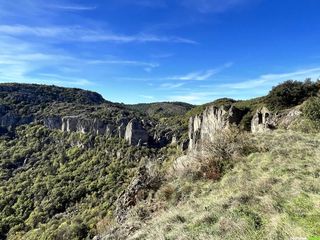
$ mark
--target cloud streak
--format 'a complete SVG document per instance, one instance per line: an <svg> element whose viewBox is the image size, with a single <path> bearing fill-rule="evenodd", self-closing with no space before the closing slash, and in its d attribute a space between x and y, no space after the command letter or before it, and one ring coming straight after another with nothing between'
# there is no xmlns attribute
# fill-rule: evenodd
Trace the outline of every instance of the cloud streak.
<svg viewBox="0 0 320 240"><path fill-rule="evenodd" d="M152 42L156 43L163 42L180 43L189 44L197 44L197 42L186 38L177 37L173 36L167 36L147 35L143 34L135 35L125 35L109 34L105 34L101 33L103 34L94 34L83 36L79 39L86 42L109 42L126 43L130 43L134 42L139 43L145 43Z"/></svg>
<svg viewBox="0 0 320 240"><path fill-rule="evenodd" d="M48 5L45 7L52 9L62 10L71 11L89 11L97 9L97 6L78 5Z"/></svg>
<svg viewBox="0 0 320 240"><path fill-rule="evenodd" d="M161 8L173 6L178 6L181 8L185 8L191 11L196 11L202 13L220 13L228 11L232 9L237 8L255 3L262 0L138 0L134 1L126 0L117 0L116 2L122 5L135 5L144 7Z"/></svg>
<svg viewBox="0 0 320 240"><path fill-rule="evenodd" d="M90 60L89 59L88 64L103 64L120 65L135 66L139 66L153 68L159 67L159 64L157 63L145 62L141 61L123 60Z"/></svg>
<svg viewBox="0 0 320 240"><path fill-rule="evenodd" d="M15 82L38 83L54 84L66 86L81 86L81 87L94 85L93 81L87 79L85 76L89 76L95 79L94 75L90 75L95 71L101 71L105 73L109 68L106 68L107 65L120 65L134 67L139 67L143 69L148 68L152 69L158 67L158 63L121 59L90 59L72 55L65 52L61 52L57 53L57 50L47 45L41 47L37 44L34 44L10 37L6 37L0 36L0 82ZM88 64L95 65L88 69Z"/></svg>
<svg viewBox="0 0 320 240"><path fill-rule="evenodd" d="M207 71L202 71L192 72L185 75L168 77L168 79L186 81L201 81L206 80L210 78L219 73L225 69L230 67L234 64L232 63L227 63L223 65L223 66L212 69L206 70Z"/></svg>
<svg viewBox="0 0 320 240"><path fill-rule="evenodd" d="M276 85L287 80L299 80L301 81L307 78L311 78L314 80L320 78L320 67L315 67L311 68L306 68L290 72L280 73L275 73L263 74L254 79L244 81L240 82L227 84L207 85L203 89L201 86L197 87L192 90L185 91L181 91L180 94L176 94L168 97L167 100L172 101L184 101L195 104L201 104L205 102L210 102L216 99L224 97L228 97L236 99L249 99L255 97L261 96L266 94L270 91L271 87Z"/></svg>
<svg viewBox="0 0 320 240"><path fill-rule="evenodd" d="M184 0L180 2L182 3L181 4L188 8L195 9L200 12L203 13L219 13L227 11L231 9L246 5L247 5L254 2L253 0L206 0Z"/></svg>
<svg viewBox="0 0 320 240"><path fill-rule="evenodd" d="M317 68L311 68L303 69L291 72L274 74L274 73L270 74L266 74L262 75L255 79L245 81L236 83L221 85L232 89L249 89L258 88L264 86L268 86L276 84L282 81L289 80L303 80L310 77L316 79L316 78L320 78L320 67L315 67Z"/></svg>
<svg viewBox="0 0 320 240"><path fill-rule="evenodd" d="M103 42L126 43L158 43L162 42L173 43L196 44L198 43L189 39L173 36L162 36L141 34L135 35L124 35L112 33L107 33L102 31L96 30L91 30L77 26L67 26L59 27L55 26L41 27L37 26L17 25L0 25L0 34L4 34L12 36L28 36L46 38L53 38L60 41L71 41L94 42Z"/></svg>
<svg viewBox="0 0 320 240"><path fill-rule="evenodd" d="M175 83L177 84L173 83L164 83L159 86L162 88L167 89L171 89L178 88L184 85L184 83Z"/></svg>

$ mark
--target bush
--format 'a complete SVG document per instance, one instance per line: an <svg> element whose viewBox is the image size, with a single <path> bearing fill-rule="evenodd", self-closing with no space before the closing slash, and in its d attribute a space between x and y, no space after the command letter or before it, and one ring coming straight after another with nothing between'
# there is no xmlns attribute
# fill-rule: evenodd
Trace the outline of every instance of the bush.
<svg viewBox="0 0 320 240"><path fill-rule="evenodd" d="M320 122L320 97L313 97L311 98L305 102L303 109L304 116L309 119L315 122Z"/></svg>
<svg viewBox="0 0 320 240"><path fill-rule="evenodd" d="M316 96L319 91L319 81L313 82L309 79L303 82L290 80L278 85L271 90L266 98L266 102L269 108L273 110L279 110L291 107L298 105L302 103L310 97Z"/></svg>
<svg viewBox="0 0 320 240"><path fill-rule="evenodd" d="M189 175L191 172L193 176L203 177L209 179L218 180L222 176L225 171L229 169L233 166L235 162L243 156L249 154L254 149L252 144L249 141L248 133L244 133L235 127L229 127L231 128L217 132L215 138L211 141L209 141L202 143L201 150L195 153L193 157L194 159L194 163L189 165L192 169L188 169Z"/></svg>

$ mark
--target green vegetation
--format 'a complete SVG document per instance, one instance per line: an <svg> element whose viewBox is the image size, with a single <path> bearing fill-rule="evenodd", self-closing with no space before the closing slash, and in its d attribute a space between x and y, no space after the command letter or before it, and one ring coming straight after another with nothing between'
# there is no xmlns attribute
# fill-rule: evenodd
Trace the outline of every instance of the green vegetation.
<svg viewBox="0 0 320 240"><path fill-rule="evenodd" d="M39 125L31 125L18 127L15 139L1 138L0 147L0 239L4 239L8 233L8 239L82 239L95 234L95 224L107 215L112 216L114 208L114 203L121 191L123 191L134 175L136 170L141 161L154 158L157 154L154 150L146 148L139 149L128 146L124 141L117 139L107 139L97 136L63 133L59 131L51 131Z"/></svg>
<svg viewBox="0 0 320 240"><path fill-rule="evenodd" d="M320 89L320 81L314 82L308 79L306 81L302 82L289 80L273 88L269 93L266 99L266 103L268 107L272 110L280 110L296 106L302 103L309 98L317 95Z"/></svg>
<svg viewBox="0 0 320 240"><path fill-rule="evenodd" d="M312 98L311 98L307 101L305 103L303 107L303 111L306 118L307 117L309 119L314 122L320 123L320 98L318 97L314 97Z"/></svg>
<svg viewBox="0 0 320 240"><path fill-rule="evenodd" d="M189 117L201 114L208 105L229 107L233 105L246 113L240 124L240 129L249 130L252 117L258 108L266 106L275 111L282 111L299 104L304 114L293 126L294 131L283 132L279 131L258 135L253 135L233 128L216 135L216 140L205 145L202 154L195 155L193 164L186 167L186 174L181 174L172 167L177 157L182 155L181 150L174 145L159 149L129 146L121 139L89 134L69 133L47 129L38 122L11 129L0 127L0 239L62 239L89 239L98 234L112 233L109 239L285 239L320 235L320 183L319 179L320 165L320 117L319 82L306 82L288 81L272 89L267 96L254 99L241 101L225 98L200 106L194 106L182 103L160 103L128 105L107 102L99 94L78 89L68 89L51 86L15 84L0 84L0 116L6 120L31 116L37 119L47 116L57 116L78 115L85 118L97 118L114 123L118 120L138 117L151 122L148 126L150 133L175 134L179 143L187 139ZM115 224L116 200L136 175L140 165L152 166L152 174L162 180L160 187L146 193L140 192L143 196L129 212L127 221L121 225Z"/></svg>
<svg viewBox="0 0 320 240"><path fill-rule="evenodd" d="M185 103L179 102L160 102L158 103L152 103L144 104L146 103L131 105L126 105L129 109L140 112L140 113L150 117L158 119L184 115L185 113L194 107L193 105Z"/></svg>
<svg viewBox="0 0 320 240"><path fill-rule="evenodd" d="M130 233L126 238L121 231L113 235L115 239L119 238L132 239L266 239L289 239L295 237L303 237L320 236L320 183L319 179L320 165L320 134L303 134L299 132L290 132L278 131L273 133L251 136L256 150L247 156L242 156L225 174L219 181L201 179L195 180L184 176L179 178L171 177L159 190L153 204L161 207L147 218L128 220L127 225L134 224L136 231ZM139 207L143 207L147 213L150 206L147 201L140 203Z"/></svg>
<svg viewBox="0 0 320 240"><path fill-rule="evenodd" d="M12 104L29 104L27 103L39 104L56 102L60 102L78 104L99 104L107 102L103 99L101 95L97 93L75 88L66 88L54 86L43 85L33 84L1 83L0 86L0 99L1 99Z"/></svg>

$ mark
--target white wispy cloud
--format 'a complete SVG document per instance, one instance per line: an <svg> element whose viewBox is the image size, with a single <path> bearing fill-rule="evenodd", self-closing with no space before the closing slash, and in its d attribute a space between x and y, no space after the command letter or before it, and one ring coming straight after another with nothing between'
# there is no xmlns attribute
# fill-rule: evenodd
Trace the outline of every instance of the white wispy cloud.
<svg viewBox="0 0 320 240"><path fill-rule="evenodd" d="M36 43L23 41L17 38L0 36L0 82L18 82L54 84L68 86L90 86L94 85L94 82L82 76L85 74L88 75L87 67L89 63L95 67L89 68L89 72L93 69L109 69L104 66L111 65L121 65L134 67L149 68L153 69L159 66L159 63L120 59L89 59L71 55L66 52L57 51L56 49L46 45L40 46Z"/></svg>
<svg viewBox="0 0 320 240"><path fill-rule="evenodd" d="M60 27L56 26L49 26L45 27L22 25L0 25L0 34L4 34L12 36L28 36L48 38L54 38L60 41L71 41L94 42L105 42L126 43L130 43L134 42L138 43L159 42L183 43L186 44L198 44L195 41L185 38L173 36L162 36L141 34L133 35L124 35L112 33L107 33L103 31L97 30L93 30L84 28L77 26L64 26Z"/></svg>
<svg viewBox="0 0 320 240"><path fill-rule="evenodd" d="M153 68L159 67L159 65L158 63L154 63L141 61L123 60L89 60L88 63L91 64L107 64L122 65L135 66L139 66Z"/></svg>
<svg viewBox="0 0 320 240"><path fill-rule="evenodd" d="M147 35L143 34L133 35L125 35L111 34L97 33L99 34L94 34L86 35L81 37L80 40L87 42L102 42L106 41L109 42L128 43L135 42L139 43L156 42L167 42L178 43L193 44L197 44L197 42L186 38L177 37L173 36L167 36Z"/></svg>
<svg viewBox="0 0 320 240"><path fill-rule="evenodd" d="M173 6L177 7L178 6L186 8L192 11L197 11L201 13L218 13L227 11L231 9L239 7L244 6L261 1L262 0L134 0L136 1L128 0L114 0L111 2L115 2L121 6L126 5L136 5L151 8L149 7L156 8L161 8Z"/></svg>
<svg viewBox="0 0 320 240"><path fill-rule="evenodd" d="M230 67L234 64L230 62L223 65L223 66L212 69L206 70L207 71L202 71L192 72L185 75L168 77L168 79L176 80L189 81L199 81L206 80L215 75L219 73L225 69Z"/></svg>
<svg viewBox="0 0 320 240"><path fill-rule="evenodd" d="M12 36L23 36L27 35L39 37L56 37L72 33L72 35L76 34L80 31L80 27L39 27L35 26L19 25L0 25L0 33L2 34L6 34Z"/></svg>
<svg viewBox="0 0 320 240"><path fill-rule="evenodd" d="M88 11L97 9L97 6L80 5L47 5L46 7L48 8L60 10L75 11Z"/></svg>
<svg viewBox="0 0 320 240"><path fill-rule="evenodd" d="M171 89L178 88L184 85L184 83L164 83L159 86L162 88L167 89Z"/></svg>
<svg viewBox="0 0 320 240"><path fill-rule="evenodd" d="M169 58L175 55L172 53L159 53L157 54L152 54L151 57L153 58L160 59Z"/></svg>
<svg viewBox="0 0 320 240"><path fill-rule="evenodd" d="M179 80L188 81L192 80L196 80L196 81L200 80L205 80L209 78L215 74L216 73L212 68L211 70L201 71L189 73L185 75L179 76L168 77L170 78L168 79Z"/></svg>
<svg viewBox="0 0 320 240"><path fill-rule="evenodd" d="M54 84L68 86L84 86L93 85L93 82L83 77L71 76L73 77L64 76L57 74L43 73L39 74L38 71L45 71L45 69L50 69L49 72L53 70L59 72L60 67L79 68L80 60L71 56L51 53L52 49L48 48L44 50L37 45L13 38L0 36L0 82L16 82L31 83Z"/></svg>
<svg viewBox="0 0 320 240"><path fill-rule="evenodd" d="M261 87L266 86L271 86L279 83L286 80L303 80L310 77L311 78L315 79L320 78L320 67L317 67L313 68L308 68L294 71L285 73L276 73L264 74L255 79L234 83L226 84L222 85L222 86L234 89L252 89Z"/></svg>
<svg viewBox="0 0 320 240"><path fill-rule="evenodd" d="M202 13L211 13L211 12L215 13L224 12L229 10L235 8L253 3L257 3L255 2L260 1L262 0L183 0L179 2L187 8L196 10Z"/></svg>
<svg viewBox="0 0 320 240"><path fill-rule="evenodd" d="M280 73L275 73L263 74L257 78L240 82L224 84L212 85L206 85L205 88L197 87L190 91L184 91L180 94L169 96L168 99L170 101L184 101L195 104L199 104L212 101L219 98L225 97L229 97L235 99L247 99L255 97L262 96L266 94L270 91L272 86L275 86L280 83L287 80L305 80L306 78L310 78L314 80L320 78L320 67L315 67L311 68L306 68L290 72Z"/></svg>
<svg viewBox="0 0 320 240"><path fill-rule="evenodd" d="M67 85L74 86L72 85L83 86L93 85L95 84L91 81L87 79L83 78L72 77L64 76L56 74L44 73L39 73L38 75L42 82L43 81L48 82L51 84L63 85Z"/></svg>

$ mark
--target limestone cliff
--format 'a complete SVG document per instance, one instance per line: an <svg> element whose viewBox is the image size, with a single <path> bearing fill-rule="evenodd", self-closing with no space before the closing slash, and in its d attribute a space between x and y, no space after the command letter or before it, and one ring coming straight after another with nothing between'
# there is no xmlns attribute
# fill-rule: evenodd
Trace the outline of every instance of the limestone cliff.
<svg viewBox="0 0 320 240"><path fill-rule="evenodd" d="M252 119L251 124L251 132L254 133L265 132L273 130L279 128L288 129L292 123L296 121L302 113L298 106L292 109L288 109L280 112L273 112L269 110L265 107L263 107L257 110Z"/></svg>
<svg viewBox="0 0 320 240"><path fill-rule="evenodd" d="M32 122L33 122L34 118L33 116L20 116L17 114L11 112L1 115L0 113L0 127L5 127L9 129L11 129L19 125L28 124Z"/></svg>
<svg viewBox="0 0 320 240"><path fill-rule="evenodd" d="M233 106L229 108L229 109L223 106L220 107L210 106L201 114L190 118L189 123L189 150L197 148L198 144L204 141L210 141L214 138L217 131L227 128L231 125L238 125L245 113L245 112Z"/></svg>
<svg viewBox="0 0 320 240"><path fill-rule="evenodd" d="M136 119L132 119L128 124L126 128L125 135L125 140L131 145L137 146L148 145L149 136L147 130L143 127L142 122Z"/></svg>
<svg viewBox="0 0 320 240"><path fill-rule="evenodd" d="M103 135L107 137L117 137L125 139L130 145L137 146L148 145L149 141L149 135L147 130L146 130L144 122L135 118L131 120L125 118L115 121L93 118L94 119L87 118L80 116L67 116L63 117L55 116L51 116L43 119L43 124L47 127L51 129L58 129L65 132L77 132L85 134Z"/></svg>

